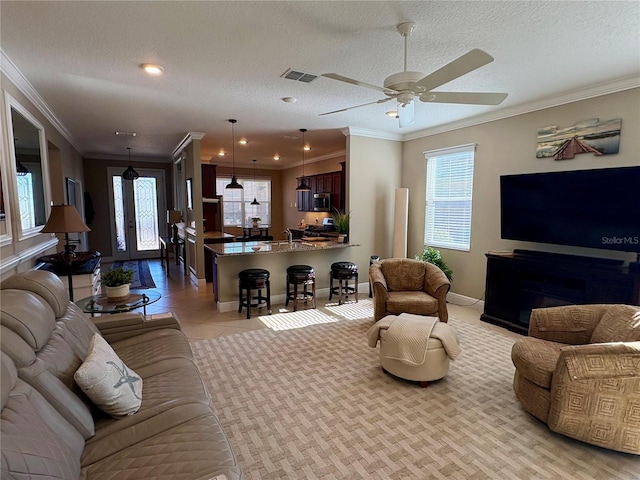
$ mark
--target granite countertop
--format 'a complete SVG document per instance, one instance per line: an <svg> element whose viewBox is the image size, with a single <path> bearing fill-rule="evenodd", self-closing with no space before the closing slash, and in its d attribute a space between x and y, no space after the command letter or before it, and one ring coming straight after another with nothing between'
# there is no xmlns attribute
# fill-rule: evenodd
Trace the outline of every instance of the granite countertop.
<svg viewBox="0 0 640 480"><path fill-rule="evenodd" d="M260 241L234 242L218 244L208 244L204 247L219 255L223 256L242 255L269 254L305 251L313 251L346 248L360 245L349 243L338 243L335 241L311 242L296 240L290 244L284 239L279 241Z"/></svg>

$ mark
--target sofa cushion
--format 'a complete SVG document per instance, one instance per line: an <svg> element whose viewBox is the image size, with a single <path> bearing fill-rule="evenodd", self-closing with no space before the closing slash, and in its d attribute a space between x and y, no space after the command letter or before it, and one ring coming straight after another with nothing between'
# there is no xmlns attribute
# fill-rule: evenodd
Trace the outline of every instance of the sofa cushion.
<svg viewBox="0 0 640 480"><path fill-rule="evenodd" d="M398 262L396 258L393 262L386 263L384 259L381 263L382 272L387 283L387 287L389 291L419 291L424 289L425 278L426 270L423 262L408 259Z"/></svg>
<svg viewBox="0 0 640 480"><path fill-rule="evenodd" d="M55 320L56 316L50 305L39 296L23 290L2 290L1 316L0 320L3 325L16 333L37 353L48 341L56 325Z"/></svg>
<svg viewBox="0 0 640 480"><path fill-rule="evenodd" d="M593 332L589 343L601 343L627 341L640 341L640 312L637 307L625 305L611 305L603 315L600 321Z"/></svg>
<svg viewBox="0 0 640 480"><path fill-rule="evenodd" d="M80 477L80 458L84 443L82 436L33 388L18 378L12 361L3 353L1 358L3 401L0 428L0 434L2 438L2 478L41 478L67 480Z"/></svg>
<svg viewBox="0 0 640 480"><path fill-rule="evenodd" d="M561 348L567 345L554 342L547 341L531 337L528 337L517 340L512 348L511 358L520 376L537 385L547 389L551 389L551 381L560 353Z"/></svg>
<svg viewBox="0 0 640 480"><path fill-rule="evenodd" d="M118 355L127 365L136 370L142 367L155 364L163 360L170 359L184 359L193 360L193 355L189 343L183 332L176 329L165 328L165 329L156 330L111 343L111 345Z"/></svg>
<svg viewBox="0 0 640 480"><path fill-rule="evenodd" d="M397 292L389 292L386 304L386 308L389 313L396 314L405 313L421 315L438 315L438 300L430 295L422 291L401 291Z"/></svg>
<svg viewBox="0 0 640 480"><path fill-rule="evenodd" d="M44 299L51 307L54 311L56 317L60 316L67 310L69 303L68 291L61 279L56 275L44 270L31 270L10 277L3 281L1 285L1 289L17 289L32 292Z"/></svg>
<svg viewBox="0 0 640 480"><path fill-rule="evenodd" d="M91 341L85 360L74 374L74 379L86 395L91 399L93 403L106 413L117 417L136 413L140 408L142 401L143 382L140 376L127 366L117 355L111 347L99 334L95 334Z"/></svg>

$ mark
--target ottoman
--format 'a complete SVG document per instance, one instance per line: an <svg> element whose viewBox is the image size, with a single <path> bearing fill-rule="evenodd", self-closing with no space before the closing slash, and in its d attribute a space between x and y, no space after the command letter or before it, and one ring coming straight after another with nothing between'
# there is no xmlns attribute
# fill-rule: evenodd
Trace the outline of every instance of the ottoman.
<svg viewBox="0 0 640 480"><path fill-rule="evenodd" d="M460 353L459 341L456 332L448 323L440 322L438 318L403 313L398 316L388 315L377 322L368 330L368 343L371 348L375 348L380 340L380 360L383 370L403 379L420 382L421 387L426 387L428 382L442 378L448 373L449 361L455 359Z"/></svg>

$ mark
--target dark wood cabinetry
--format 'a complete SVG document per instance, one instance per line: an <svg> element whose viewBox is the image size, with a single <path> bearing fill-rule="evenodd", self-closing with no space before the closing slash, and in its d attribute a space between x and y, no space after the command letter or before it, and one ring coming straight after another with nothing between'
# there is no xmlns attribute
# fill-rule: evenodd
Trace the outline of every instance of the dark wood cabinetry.
<svg viewBox="0 0 640 480"><path fill-rule="evenodd" d="M201 165L202 171L202 186L203 218L205 231L223 231L222 206L222 197L217 195L216 188L216 165L204 164Z"/></svg>
<svg viewBox="0 0 640 480"><path fill-rule="evenodd" d="M517 251L513 253L487 253L486 294L484 312L481 316L482 320L505 327L513 331L526 334L528 330L531 309L572 304L620 303L639 305L638 290L639 276L629 274L628 269L603 259L539 252Z"/></svg>
<svg viewBox="0 0 640 480"><path fill-rule="evenodd" d="M341 211L344 211L344 175L343 171L327 173L309 176L305 177L308 185L310 186L311 191L303 192L298 192L297 197L298 211L313 211L313 195L317 193L331 193L331 205ZM303 177L298 177L297 180L298 186Z"/></svg>

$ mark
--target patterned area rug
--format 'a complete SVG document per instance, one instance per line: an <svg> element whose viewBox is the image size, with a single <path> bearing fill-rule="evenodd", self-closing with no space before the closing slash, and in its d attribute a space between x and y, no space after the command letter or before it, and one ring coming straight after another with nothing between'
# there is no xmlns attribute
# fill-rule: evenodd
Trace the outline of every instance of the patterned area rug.
<svg viewBox="0 0 640 480"><path fill-rule="evenodd" d="M134 261L117 262L111 263L111 269L116 268L123 267L126 269L133 270L134 274L130 289L146 289L155 288L156 286L151 273L147 260L132 260Z"/></svg>
<svg viewBox="0 0 640 480"><path fill-rule="evenodd" d="M640 461L639 457L601 449L556 434L521 408L512 390L513 367L509 356L514 339L481 325L450 318L450 324L457 330L463 350L445 378L424 388L381 372L377 350L368 348L365 334L372 323L371 301L359 301L357 315L350 314L349 305L286 314L295 320L295 329L264 329L191 343L222 423L248 479L624 479L639 478ZM366 303L368 319L361 314ZM284 319L277 320L282 328Z"/></svg>

